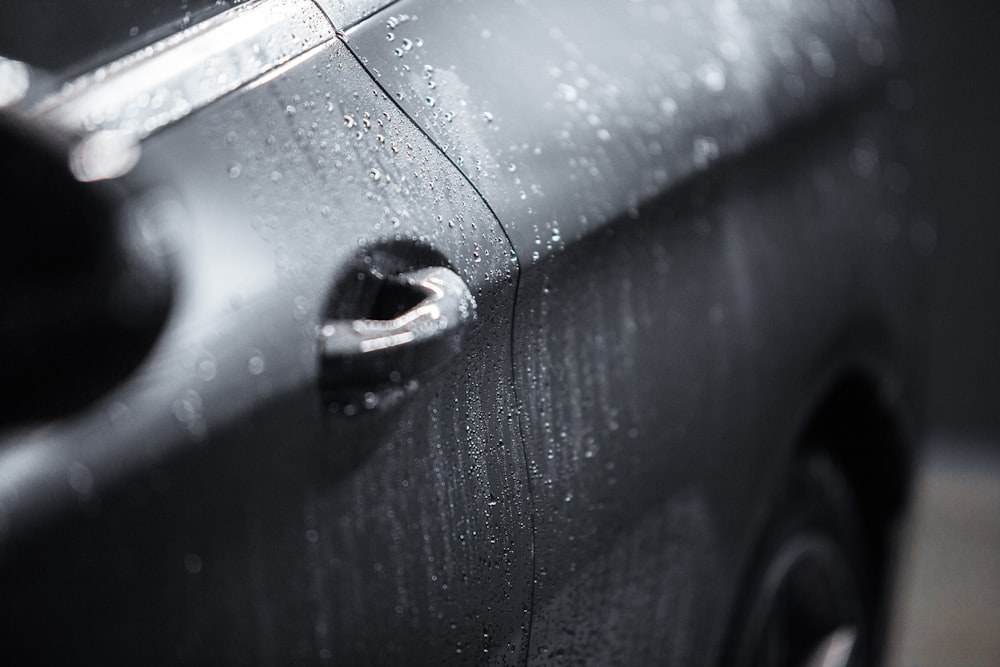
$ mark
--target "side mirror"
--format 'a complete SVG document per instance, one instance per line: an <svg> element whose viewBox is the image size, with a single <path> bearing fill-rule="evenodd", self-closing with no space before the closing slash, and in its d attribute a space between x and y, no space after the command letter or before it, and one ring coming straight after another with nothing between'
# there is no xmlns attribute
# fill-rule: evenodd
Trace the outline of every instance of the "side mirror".
<svg viewBox="0 0 1000 667"><path fill-rule="evenodd" d="M54 418L86 406L127 376L150 350L168 316L173 284L168 258L160 239L145 229L135 193L122 181L79 182L69 167L71 140L45 132L19 116L0 113L0 327L0 427Z"/></svg>

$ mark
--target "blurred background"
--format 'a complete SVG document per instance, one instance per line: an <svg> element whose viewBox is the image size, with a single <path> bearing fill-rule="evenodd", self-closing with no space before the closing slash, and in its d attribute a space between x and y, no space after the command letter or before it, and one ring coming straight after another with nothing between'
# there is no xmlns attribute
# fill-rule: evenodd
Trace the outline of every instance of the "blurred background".
<svg viewBox="0 0 1000 667"><path fill-rule="evenodd" d="M897 608L888 663L891 667L1000 665L1000 51L994 43L1000 38L1000 3L975 0L895 0L918 99L913 116L918 131L917 154L913 166L914 200L919 211L933 222L937 233L929 286L929 439L915 489L915 513L905 536L906 547L897 585Z"/></svg>

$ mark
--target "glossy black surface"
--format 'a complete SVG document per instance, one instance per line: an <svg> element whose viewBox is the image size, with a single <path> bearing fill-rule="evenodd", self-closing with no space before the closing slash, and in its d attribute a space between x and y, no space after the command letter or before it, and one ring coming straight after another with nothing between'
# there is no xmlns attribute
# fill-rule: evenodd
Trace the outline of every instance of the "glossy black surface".
<svg viewBox="0 0 1000 667"><path fill-rule="evenodd" d="M7 644L7 656L29 650L40 628L60 628L65 641L32 649L47 660L83 645L93 657L133 656L137 660L286 661L332 654L403 662L417 644L434 656L466 652L515 658L525 650L523 632L529 606L531 550L524 456L517 430L509 351L515 270L505 236L474 191L378 91L339 43L273 82L230 98L145 142L143 167L154 168L174 197L178 241L175 307L159 345L135 377L83 413L9 437L3 448L6 534L2 623L28 642ZM442 257L468 284L480 306L459 361L422 384L406 404L352 421L341 414L328 414L319 393L315 333L328 300L337 299L341 314L351 310L347 285L372 264L385 273L425 263L428 257ZM59 508L71 517L39 535L31 528ZM98 627L76 620L95 615L104 619Z"/></svg>
<svg viewBox="0 0 1000 667"><path fill-rule="evenodd" d="M336 40L143 140L141 163L119 183L156 196L126 198L127 207L169 247L171 309L147 357L107 392L47 420L14 414L0 441L0 624L12 637L0 647L4 660L48 663L76 657L143 663L523 663L715 664L741 618L733 615L767 512L799 452L819 447L842 468L859 502L874 570L884 567L907 478L910 442L920 423L916 265L892 92L896 56L891 8L879 2L721 3L654 2L512 3L409 0L391 3L318 2L350 41ZM321 352L323 323L390 318L415 304L377 293L386 276L436 265L451 269L478 304L457 356L430 374L390 375L391 392L358 390L351 401L330 398Z"/></svg>
<svg viewBox="0 0 1000 667"><path fill-rule="evenodd" d="M893 11L883 3L839 3L816 0L777 6L766 2L722 3L648 2L611 5L602 1L500 4L488 2L402 0L350 33L351 45L379 82L480 189L507 229L524 266L610 223L618 216L771 135L796 118L802 118L884 76L886 68L898 57L891 30Z"/></svg>
<svg viewBox="0 0 1000 667"><path fill-rule="evenodd" d="M411 0L398 3L351 32L351 44L379 82L443 149L485 196L512 239L522 267L515 318L515 370L533 494L536 580L529 658L644 665L666 655L670 664L713 664L723 643L747 551L810 416L843 379L859 373L882 391L906 394L896 410L909 415L916 397L912 324L917 313L913 251L898 227L907 215L905 200L890 186L903 154L885 97L886 77L896 56L888 7L816 2L793 5L640 3L610 10L604 2L563 4L430 3ZM887 440L881 446L905 479L906 456Z"/></svg>

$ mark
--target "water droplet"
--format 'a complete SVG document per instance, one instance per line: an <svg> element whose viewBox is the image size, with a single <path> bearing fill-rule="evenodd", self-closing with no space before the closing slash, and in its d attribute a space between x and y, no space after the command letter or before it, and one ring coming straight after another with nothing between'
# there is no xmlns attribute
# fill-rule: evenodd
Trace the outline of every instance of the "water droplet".
<svg viewBox="0 0 1000 667"><path fill-rule="evenodd" d="M203 381L208 382L212 381L216 376L217 371L214 359L210 357L200 360L197 366L197 374Z"/></svg>
<svg viewBox="0 0 1000 667"><path fill-rule="evenodd" d="M110 421L113 426L119 427L127 423L131 420L131 410L125 403L119 402L113 402L108 410L108 416Z"/></svg>
<svg viewBox="0 0 1000 667"><path fill-rule="evenodd" d="M728 39L721 42L718 47L721 57L729 62L736 62L741 58L742 50L740 46L734 41Z"/></svg>
<svg viewBox="0 0 1000 667"><path fill-rule="evenodd" d="M377 181L381 180L382 175L381 171L377 167L372 167L369 172L369 176L372 180Z"/></svg>
<svg viewBox="0 0 1000 667"><path fill-rule="evenodd" d="M257 376L262 374L265 369L265 360L262 354L258 351L253 351L248 361L248 369L251 375Z"/></svg>
<svg viewBox="0 0 1000 667"><path fill-rule="evenodd" d="M191 574L199 574L203 568L203 562L200 556L194 553L189 553L184 556L184 568Z"/></svg>
<svg viewBox="0 0 1000 667"><path fill-rule="evenodd" d="M861 178L868 178L873 175L878 166L879 160L879 154L877 146L870 140L866 139L858 142L851 152L850 161L850 165L853 172Z"/></svg>
<svg viewBox="0 0 1000 667"><path fill-rule="evenodd" d="M192 390L188 390L179 398L175 400L172 407L175 418L180 422L184 424L190 424L199 420L201 416L202 402L201 395L197 392Z"/></svg>
<svg viewBox="0 0 1000 667"><path fill-rule="evenodd" d="M70 486L73 490L80 494L86 495L92 493L94 482L94 478L90 469L85 465L79 462L74 462L69 467L67 473L67 479Z"/></svg>
<svg viewBox="0 0 1000 667"><path fill-rule="evenodd" d="M700 169L707 167L710 162L718 158L720 153L717 141L713 137L700 136L695 138L693 150L693 160L696 167Z"/></svg>
<svg viewBox="0 0 1000 667"><path fill-rule="evenodd" d="M557 87L557 91L561 98L568 102L575 102L578 98L578 92L572 85L565 83L560 83Z"/></svg>
<svg viewBox="0 0 1000 667"><path fill-rule="evenodd" d="M662 99L659 106L661 111L669 117L673 117L677 113L678 105L674 99L670 97Z"/></svg>
<svg viewBox="0 0 1000 667"><path fill-rule="evenodd" d="M713 92L722 92L726 86L726 77L725 70L721 63L713 61L699 66L696 72L697 75L707 89Z"/></svg>
<svg viewBox="0 0 1000 667"><path fill-rule="evenodd" d="M806 45L806 51L814 71L820 76L824 78L830 78L834 76L836 72L836 63L831 53L825 43L817 37L810 38Z"/></svg>
<svg viewBox="0 0 1000 667"><path fill-rule="evenodd" d="M298 322L304 321L308 317L309 311L309 300L304 296L301 295L294 298L293 317Z"/></svg>
<svg viewBox="0 0 1000 667"><path fill-rule="evenodd" d="M395 40L395 36L394 32L389 31L388 33L387 31L386 37L387 41L391 41L390 42Z"/></svg>
<svg viewBox="0 0 1000 667"><path fill-rule="evenodd" d="M228 174L231 179L237 179L241 176L242 167L240 163L234 161L230 163L228 169Z"/></svg>
<svg viewBox="0 0 1000 667"><path fill-rule="evenodd" d="M410 51L413 46L413 41L407 38L404 38L401 43L401 47L406 51Z"/></svg>
<svg viewBox="0 0 1000 667"><path fill-rule="evenodd" d="M431 107L435 106L435 100L432 96L427 96L424 101L427 106Z"/></svg>
<svg viewBox="0 0 1000 667"><path fill-rule="evenodd" d="M351 128L356 127L356 122L352 115L344 115L344 123L346 127Z"/></svg>
<svg viewBox="0 0 1000 667"><path fill-rule="evenodd" d="M485 111L482 116L485 122L489 123L493 123L494 117L492 113L488 111Z"/></svg>

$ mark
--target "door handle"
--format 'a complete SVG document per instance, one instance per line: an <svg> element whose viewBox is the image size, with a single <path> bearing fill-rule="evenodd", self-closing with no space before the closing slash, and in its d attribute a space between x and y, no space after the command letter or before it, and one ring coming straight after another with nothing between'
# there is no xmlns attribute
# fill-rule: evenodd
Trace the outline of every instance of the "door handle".
<svg viewBox="0 0 1000 667"><path fill-rule="evenodd" d="M460 352L467 325L475 319L476 303L464 281L451 270L441 267L419 269L381 278L380 292L392 294L406 308L400 312L379 313L370 318L326 320L319 329L320 387L334 398L342 399L344 393L369 392L392 386L400 387L441 367Z"/></svg>

